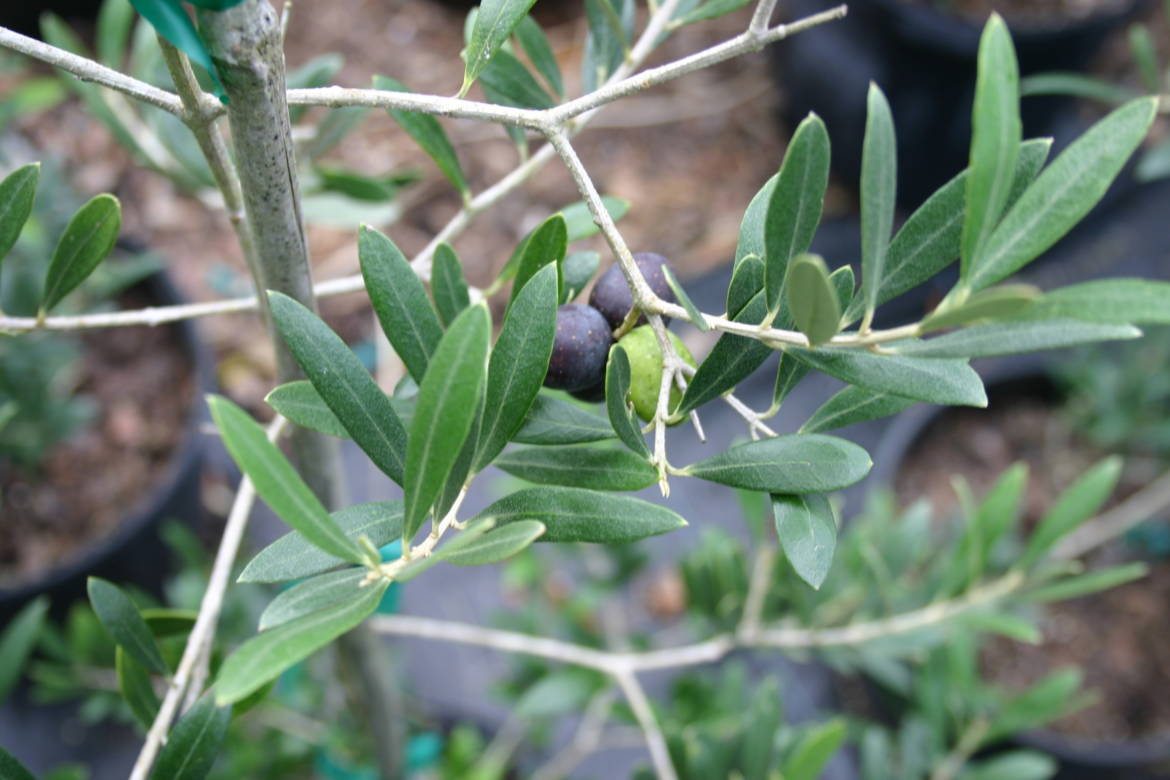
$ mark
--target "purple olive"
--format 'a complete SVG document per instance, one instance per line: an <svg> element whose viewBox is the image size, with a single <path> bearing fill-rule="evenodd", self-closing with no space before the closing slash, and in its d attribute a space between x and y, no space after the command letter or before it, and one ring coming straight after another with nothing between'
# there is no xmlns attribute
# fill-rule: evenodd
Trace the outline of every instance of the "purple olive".
<svg viewBox="0 0 1170 780"><path fill-rule="evenodd" d="M594 308L585 304L570 303L559 307L557 313L556 332L552 354L544 383L548 387L575 392L586 390L604 382L605 373L609 350L613 340L611 331L604 317Z"/></svg>
<svg viewBox="0 0 1170 780"><path fill-rule="evenodd" d="M633 297L620 267L615 264L599 277L590 294L589 303L603 315L612 329L618 329L633 306ZM658 297L670 302L675 302L675 297L667 282L663 269L669 262L665 257L655 253L646 252L633 254L636 264L651 289ZM646 320L644 315L638 319L638 324L644 324Z"/></svg>

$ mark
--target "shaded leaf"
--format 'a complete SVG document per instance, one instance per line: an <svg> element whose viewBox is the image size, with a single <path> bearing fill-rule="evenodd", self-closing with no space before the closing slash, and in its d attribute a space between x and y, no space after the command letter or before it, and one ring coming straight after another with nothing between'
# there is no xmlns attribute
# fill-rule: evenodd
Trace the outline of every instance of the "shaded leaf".
<svg viewBox="0 0 1170 780"><path fill-rule="evenodd" d="M325 402L309 380L296 380L276 387L265 397L265 401L278 413L297 425L336 437L349 438L349 433L341 422Z"/></svg>
<svg viewBox="0 0 1170 780"><path fill-rule="evenodd" d="M498 562L509 558L527 547L545 532L545 526L537 520L522 520L489 531L465 548L444 556L445 562L456 565L484 565Z"/></svg>
<svg viewBox="0 0 1170 780"><path fill-rule="evenodd" d="M351 599L369 572L364 567L352 567L318 575L297 583L277 594L260 615L258 628L261 632L298 618L333 606Z"/></svg>
<svg viewBox="0 0 1170 780"><path fill-rule="evenodd" d="M977 290L999 281L1015 272L1049 248L1081 219L1099 200L1148 131L1156 110L1156 99L1140 99L1123 106L1098 122L1064 150L1037 178L1020 197L998 225L975 260L966 284L970 289Z"/></svg>
<svg viewBox="0 0 1170 780"><path fill-rule="evenodd" d="M766 252L765 229L768 210L779 179L779 172L776 172L753 197L745 211L740 225L733 269L737 271L740 264L746 257L753 255L763 261ZM733 311L730 306L728 311Z"/></svg>
<svg viewBox="0 0 1170 780"><path fill-rule="evenodd" d="M26 222L31 214L40 172L40 162L28 164L12 172L0 182L0 262L15 244Z"/></svg>
<svg viewBox="0 0 1170 780"><path fill-rule="evenodd" d="M582 410L576 405L548 395L538 394L518 431L513 435L512 440L522 444L545 445L561 445L591 442L614 438L615 432L609 421L595 414Z"/></svg>
<svg viewBox="0 0 1170 780"><path fill-rule="evenodd" d="M1078 322L1074 320L1048 320L1036 322L996 323L966 328L924 341L913 341L892 345L891 350L899 354L928 358L972 358L1032 352L1103 341L1138 338L1142 332L1130 325L1110 325Z"/></svg>
<svg viewBox="0 0 1170 780"><path fill-rule="evenodd" d="M440 243L434 254L431 283L434 300L442 325L449 326L459 314L470 305L470 301L467 283L464 277L461 262L452 247L446 243Z"/></svg>
<svg viewBox="0 0 1170 780"><path fill-rule="evenodd" d="M627 399L631 381L631 371L628 356L624 348L618 344L611 348L606 368L605 385L606 406L612 428L620 440L636 454L648 458L650 453Z"/></svg>
<svg viewBox="0 0 1170 780"><path fill-rule="evenodd" d="M88 277L106 257L114 246L120 228L121 218L121 208L117 199L108 194L101 194L87 201L71 218L56 246L46 275L40 308L44 312L49 311Z"/></svg>
<svg viewBox="0 0 1170 780"><path fill-rule="evenodd" d="M562 264L563 288L560 303L567 303L577 296L588 284L592 279L600 264L600 253L593 251L581 251L568 254Z"/></svg>
<svg viewBox="0 0 1170 780"><path fill-rule="evenodd" d="M1000 16L993 12L984 28L979 45L976 86L972 119L972 137L966 189L966 204L961 249L960 279L969 279L975 261L999 220L1009 196L1022 134L1019 106L1018 69L1014 47L1006 25Z"/></svg>
<svg viewBox="0 0 1170 780"><path fill-rule="evenodd" d="M366 224L359 229L359 260L365 285L376 314L389 341L416 381L420 381L426 372L429 358L443 336L443 329L423 285L403 254L389 238Z"/></svg>
<svg viewBox="0 0 1170 780"><path fill-rule="evenodd" d="M887 393L876 393L861 387L849 386L835 394L813 413L811 417L801 426L799 433L812 433L836 429L861 422L878 419L896 414L914 405L916 401Z"/></svg>
<svg viewBox="0 0 1170 780"><path fill-rule="evenodd" d="M754 254L745 256L735 267L728 288L726 304L728 314L733 317L739 314L751 301L753 297L763 289L765 269L763 260Z"/></svg>
<svg viewBox="0 0 1170 780"><path fill-rule="evenodd" d="M378 386L361 361L337 335L313 313L297 301L278 292L269 291L269 302L274 321L285 342L317 391L352 438L380 470L401 486L404 479L404 458L407 441L406 432L387 396Z"/></svg>
<svg viewBox="0 0 1170 780"><path fill-rule="evenodd" d="M1028 567L1035 563L1058 541L1093 516L1104 504L1113 491L1120 475L1122 460L1116 456L1110 456L1097 463L1061 494L1040 520L1017 564L1021 567Z"/></svg>
<svg viewBox="0 0 1170 780"><path fill-rule="evenodd" d="M590 237L598 233L600 229L595 220L585 201L578 201L563 208L558 212L565 218L569 243ZM614 222L619 221L628 211L630 207L629 201L615 196L604 195L601 199L609 215Z"/></svg>
<svg viewBox="0 0 1170 780"><path fill-rule="evenodd" d="M1058 601L1089 595L1139 579L1148 573L1148 566L1140 561L1116 566L1071 577L1021 593L1020 597L1023 601L1033 603L1042 603Z"/></svg>
<svg viewBox="0 0 1170 780"><path fill-rule="evenodd" d="M0 775L7 780L36 780L36 778L13 756L0 745Z"/></svg>
<svg viewBox="0 0 1170 780"><path fill-rule="evenodd" d="M964 360L910 357L899 355L878 355L867 351L827 347L815 350L808 350L794 347L786 351L811 367L849 383L872 390L936 404L986 407L987 399L980 377Z"/></svg>
<svg viewBox="0 0 1170 780"><path fill-rule="evenodd" d="M838 295L831 281L828 269L820 256L806 253L796 256L788 267L788 273L784 288L790 313L798 329L807 336L811 345L816 346L830 340L838 331L842 311Z"/></svg>
<svg viewBox="0 0 1170 780"><path fill-rule="evenodd" d="M770 312L779 312L789 263L795 257L808 249L820 221L828 179L830 148L829 138L823 122L811 112L799 125L788 145L775 187L769 199L764 227L765 243L764 252L767 306Z"/></svg>
<svg viewBox="0 0 1170 780"><path fill-rule="evenodd" d="M1005 284L979 291L960 304L953 306L941 306L923 319L919 332L924 333L936 330L950 328L986 320L1006 319L1019 312L1038 298L1041 294L1039 289L1027 284Z"/></svg>
<svg viewBox="0 0 1170 780"><path fill-rule="evenodd" d="M482 518L495 518L497 525L503 527L522 520L540 520L547 529L540 542L583 542L612 543L629 542L664 533L688 525L683 518L666 508L643 500L571 487L542 486L519 490L493 503L476 516Z"/></svg>
<svg viewBox="0 0 1170 780"><path fill-rule="evenodd" d="M217 704L225 705L240 701L287 669L359 624L375 610L385 592L388 583L384 580L365 588L357 589L350 599L331 608L289 622L249 639L225 660L219 671L215 687Z"/></svg>
<svg viewBox="0 0 1170 780"><path fill-rule="evenodd" d="M678 301L687 312L690 323L702 331L709 331L709 326L701 312L687 294L668 267L663 266L662 271L668 285Z"/></svg>
<svg viewBox="0 0 1170 780"><path fill-rule="evenodd" d="M149 629L137 608L123 591L108 581L95 577L89 577L87 583L87 590L90 602L96 615L113 640L137 661L154 674L169 675L169 670Z"/></svg>
<svg viewBox="0 0 1170 780"><path fill-rule="evenodd" d="M842 744L846 735L846 722L839 718L815 727L805 733L793 748L783 765L782 776L787 780L816 780L821 774L826 765Z"/></svg>
<svg viewBox="0 0 1170 780"><path fill-rule="evenodd" d="M435 117L417 112L390 109L389 113L398 123L432 159L443 174L461 193L468 194L470 190L463 173L456 153L446 134ZM375 89L398 92L411 92L404 84L392 78L375 75L373 81Z"/></svg>
<svg viewBox="0 0 1170 780"><path fill-rule="evenodd" d="M781 351L777 374L773 390L773 399L772 404L773 408L778 409L784 400L795 387L809 372L809 367L786 352Z"/></svg>
<svg viewBox="0 0 1170 780"><path fill-rule="evenodd" d="M688 466L683 471L686 475L739 488L789 494L823 493L841 489L857 482L869 472L872 462L864 449L846 440L820 434L799 434L776 437L734 446L723 452Z"/></svg>
<svg viewBox="0 0 1170 780"><path fill-rule="evenodd" d="M526 15L516 26L513 32L527 56L557 96L564 97L563 81L558 63L545 34L538 23L530 16Z"/></svg>
<svg viewBox="0 0 1170 780"><path fill-rule="evenodd" d="M1170 324L1170 282L1130 278L1112 278L1085 282L1057 289L1047 293L1020 315L1021 319L1033 320L1067 318L1088 322L1122 324Z"/></svg>
<svg viewBox="0 0 1170 780"><path fill-rule="evenodd" d="M331 555L356 563L362 562L362 553L359 547L343 533L279 449L269 441L263 429L245 412L228 399L218 396L209 396L208 404L225 446L238 466L252 481L258 494L278 516L313 544Z"/></svg>
<svg viewBox="0 0 1170 780"><path fill-rule="evenodd" d="M547 372L556 332L557 288L557 271L550 265L540 269L516 296L508 310L498 338L491 355L487 378L486 398L473 469L476 473L490 463L525 424L526 417L537 398Z"/></svg>
<svg viewBox="0 0 1170 780"><path fill-rule="evenodd" d="M232 714L231 708L216 705L211 693L207 691L179 720L171 730L166 743L159 753L152 777L162 780L200 780L207 776L220 752Z"/></svg>
<svg viewBox="0 0 1170 780"><path fill-rule="evenodd" d="M238 582L280 582L314 575L345 564L347 560L327 554L294 530L272 542L253 557L238 578ZM347 537L355 541L362 535L367 536L373 545L379 548L402 536L402 520L403 506L401 501L386 501L354 505L333 513L332 519Z"/></svg>
<svg viewBox="0 0 1170 780"><path fill-rule="evenodd" d="M860 194L861 198L861 256L862 278L861 297L867 314L871 315L877 304L877 295L885 275L885 266L892 228L895 205L897 164L894 126L888 102L879 87L871 82L867 97L867 120L863 146Z"/></svg>
<svg viewBox="0 0 1170 780"><path fill-rule="evenodd" d="M469 41L464 55L465 65L463 84L459 93L460 98L466 94L470 87L488 65L511 35L514 29L527 14L536 0L483 0L473 22Z"/></svg>
<svg viewBox="0 0 1170 780"><path fill-rule="evenodd" d="M560 265L565 256L567 248L567 223L560 213L551 216L530 234L524 241L512 289L509 305L514 302L529 280L533 277L546 265L556 265L558 298L563 286L562 273Z"/></svg>
<svg viewBox="0 0 1170 780"><path fill-rule="evenodd" d="M511 475L536 483L571 486L610 491L637 490L652 486L658 479L657 471L646 459L625 449L572 446L559 447L536 447L512 450L496 459L495 465Z"/></svg>
<svg viewBox="0 0 1170 780"><path fill-rule="evenodd" d="M772 495L772 504L777 535L786 557L799 577L814 589L819 589L829 571L835 550L837 529L835 515L829 500L824 495Z"/></svg>
<svg viewBox="0 0 1170 780"><path fill-rule="evenodd" d="M150 673L121 647L117 646L115 650L115 673L117 678L119 694L126 703L134 717L143 728L149 730L157 716L160 705L160 701L154 689Z"/></svg>
<svg viewBox="0 0 1170 780"><path fill-rule="evenodd" d="M0 636L0 702L4 701L11 692L19 679L41 632L49 606L48 597L40 596L25 605L8 622Z"/></svg>
<svg viewBox="0 0 1170 780"><path fill-rule="evenodd" d="M420 385L419 396L408 439L404 488L404 544L408 544L414 536L443 487L471 430L485 384L491 325L486 306L480 304L465 310L452 324L438 345Z"/></svg>
<svg viewBox="0 0 1170 780"><path fill-rule="evenodd" d="M756 339L724 333L717 342L691 379L675 414L684 414L724 394L753 373L771 355L772 349ZM759 324L767 314L764 291L760 290L738 314L732 317L733 321Z"/></svg>
<svg viewBox="0 0 1170 780"><path fill-rule="evenodd" d="M522 62L506 50L500 50L480 75L480 83L489 102L497 104L523 108L546 109L554 106L555 102L540 85Z"/></svg>

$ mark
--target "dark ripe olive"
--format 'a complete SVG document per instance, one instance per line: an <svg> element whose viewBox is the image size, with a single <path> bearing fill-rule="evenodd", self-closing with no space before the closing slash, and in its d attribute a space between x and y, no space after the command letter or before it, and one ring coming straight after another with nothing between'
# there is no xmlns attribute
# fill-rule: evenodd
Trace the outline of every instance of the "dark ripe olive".
<svg viewBox="0 0 1170 780"><path fill-rule="evenodd" d="M599 403L605 401L605 386L604 381L594 386L577 391L573 391L571 394L576 399L590 403Z"/></svg>
<svg viewBox="0 0 1170 780"><path fill-rule="evenodd" d="M599 277L590 294L589 304L602 313L612 330L619 327L633 306L633 297L620 267L615 264ZM663 269L669 263L665 257L655 253L634 253L633 258L652 291L661 299L675 303L675 297L666 280ZM638 319L638 324L644 324L647 319L643 316Z"/></svg>
<svg viewBox="0 0 1170 780"><path fill-rule="evenodd" d="M608 353L613 340L611 331L604 317L595 308L583 304L571 303L560 306L557 312L556 332L552 354L544 383L548 387L575 392L591 388L604 382Z"/></svg>

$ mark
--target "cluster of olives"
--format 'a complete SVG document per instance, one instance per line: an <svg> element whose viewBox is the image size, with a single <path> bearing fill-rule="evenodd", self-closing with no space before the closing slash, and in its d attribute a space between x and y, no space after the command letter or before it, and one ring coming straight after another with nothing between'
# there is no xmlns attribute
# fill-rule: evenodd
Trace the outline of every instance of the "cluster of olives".
<svg viewBox="0 0 1170 780"><path fill-rule="evenodd" d="M569 391L574 397L591 402L605 400L604 381L609 352L613 342L612 332L620 327L633 307L633 297L620 268L615 264L599 277L590 295L588 304L568 303L558 309L554 346L544 384L549 387ZM628 354L631 368L630 397L639 416L648 421L655 413L663 360L655 335L642 315L636 327L622 337L618 342ZM656 253L635 253L633 258L652 291L661 298L673 302L675 298L663 271L667 264L666 258ZM679 355L693 366L694 362L689 349L672 333L671 338ZM676 387L672 392L672 404L678 401Z"/></svg>

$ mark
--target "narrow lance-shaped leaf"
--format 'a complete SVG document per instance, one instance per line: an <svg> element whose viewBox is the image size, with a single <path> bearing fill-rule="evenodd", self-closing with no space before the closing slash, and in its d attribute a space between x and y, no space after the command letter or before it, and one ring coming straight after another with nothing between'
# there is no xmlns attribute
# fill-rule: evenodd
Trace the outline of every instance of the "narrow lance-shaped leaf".
<svg viewBox="0 0 1170 780"><path fill-rule="evenodd" d="M789 266L784 288L792 318L799 330L806 335L811 345L816 346L830 340L838 331L842 311L838 295L831 282L828 269L820 256L806 253L796 256Z"/></svg>
<svg viewBox="0 0 1170 780"><path fill-rule="evenodd" d="M555 105L555 101L549 96L522 62L509 52L503 50L498 52L480 75L480 82L486 96L491 103L522 108L547 109ZM522 139L524 132L522 128L510 128L519 133Z"/></svg>
<svg viewBox="0 0 1170 780"><path fill-rule="evenodd" d="M1019 111L1018 69L1015 52L1006 24L998 14L993 12L983 30L979 48L976 85L972 122L972 138L966 190L966 206L961 249L960 277L967 280L985 243L998 222L1009 197L1022 133Z"/></svg>
<svg viewBox="0 0 1170 780"><path fill-rule="evenodd" d="M562 272L564 288L560 297L560 303L567 303L577 296L588 284L596 272L600 263L600 254L595 251L587 251L569 253L562 264Z"/></svg>
<svg viewBox="0 0 1170 780"><path fill-rule="evenodd" d="M274 321L285 342L317 391L353 439L381 471L399 484L403 484L406 432L387 396L378 386L360 360L328 326L299 302L278 292L269 292L269 302Z"/></svg>
<svg viewBox="0 0 1170 780"><path fill-rule="evenodd" d="M468 286L463 274L462 266L458 256L449 244L441 243L434 253L431 284L432 293L442 325L450 325L459 314L470 305Z"/></svg>
<svg viewBox="0 0 1170 780"><path fill-rule="evenodd" d="M513 441L524 444L543 445L561 445L591 442L614 438L616 433L609 421L596 414L583 410L576 405L551 396L538 394L519 429L512 437Z"/></svg>
<svg viewBox="0 0 1170 780"><path fill-rule="evenodd" d="M908 218L891 241L887 254L886 271L878 293L879 305L929 280L958 258L960 251L968 171L965 170L942 186ZM1053 140L1045 138L1025 141L1020 146L1012 188L1008 201L1009 207L1032 182L1046 161ZM848 309L845 320L852 323L864 311L864 300L859 296Z"/></svg>
<svg viewBox="0 0 1170 780"><path fill-rule="evenodd" d="M606 405L611 425L620 440L635 453L644 457L649 458L649 450L627 401L631 379L631 371L628 356L623 347L615 345L611 348L606 369L605 384Z"/></svg>
<svg viewBox="0 0 1170 780"><path fill-rule="evenodd" d="M1020 314L1020 319L1037 320L1064 318L1107 324L1170 324L1170 282L1127 278L1116 278L1090 281L1057 289L1044 294L1042 298Z"/></svg>
<svg viewBox="0 0 1170 780"><path fill-rule="evenodd" d="M786 557L799 577L815 589L819 589L828 573L832 561L836 543L836 520L831 504L824 495L772 495L772 503L777 535Z"/></svg>
<svg viewBox="0 0 1170 780"><path fill-rule="evenodd" d="M220 753L232 714L231 708L218 705L209 690L179 720L172 729L165 744L159 754L152 777L161 780L200 780L207 776Z"/></svg>
<svg viewBox="0 0 1170 780"><path fill-rule="evenodd" d="M154 689L150 672L118 645L115 649L115 672L118 684L118 691L139 724L145 729L149 729L157 716L160 705L160 701Z"/></svg>
<svg viewBox="0 0 1170 780"><path fill-rule="evenodd" d="M545 524L535 520L521 520L489 531L475 540L466 547L457 551L447 553L443 559L446 563L464 566L489 564L498 562L511 557L527 547L545 533Z"/></svg>
<svg viewBox="0 0 1170 780"><path fill-rule="evenodd" d="M465 310L452 324L436 350L420 386L419 397L408 440L405 477L404 544L410 543L445 483L471 429L486 376L491 324L486 306L481 304Z"/></svg>
<svg viewBox="0 0 1170 780"><path fill-rule="evenodd" d="M114 246L120 228L121 210L118 200L109 194L101 194L91 199L78 210L70 220L55 249L46 275L41 305L41 312L48 312L88 277L106 257Z"/></svg>
<svg viewBox="0 0 1170 780"><path fill-rule="evenodd" d="M843 743L846 735L846 723L841 719L836 719L815 728L806 733L792 750L784 764L782 776L788 780L816 780L821 774L825 766Z"/></svg>
<svg viewBox="0 0 1170 780"><path fill-rule="evenodd" d="M289 622L253 637L231 654L220 668L215 687L217 704L225 705L240 701L295 664L359 624L375 610L385 592L388 583L384 580L364 588L356 589L350 599L330 609L320 611Z"/></svg>
<svg viewBox="0 0 1170 780"><path fill-rule="evenodd" d="M341 531L317 498L277 447L268 440L264 430L245 412L228 399L218 396L209 396L208 401L212 416L226 448L238 466L252 481L259 496L289 525L322 550L341 559L357 563L363 560L361 549Z"/></svg>
<svg viewBox="0 0 1170 780"><path fill-rule="evenodd" d="M836 429L861 422L878 419L894 415L914 405L914 400L885 393L878 393L856 386L849 386L838 392L816 410L810 418L799 429L799 433L812 433Z"/></svg>
<svg viewBox="0 0 1170 780"><path fill-rule="evenodd" d="M292 422L305 428L341 438L351 438L345 427L325 402L309 380L296 380L276 387L265 397L265 401L278 413Z"/></svg>
<svg viewBox="0 0 1170 780"><path fill-rule="evenodd" d="M447 136L436 118L432 116L416 112L394 109L390 109L389 113L398 123L432 159L443 174L461 193L468 194L470 190L463 173L456 153ZM392 78L374 75L374 89L398 92L411 92L404 84Z"/></svg>
<svg viewBox="0 0 1170 780"><path fill-rule="evenodd" d="M841 489L862 480L872 466L868 453L859 446L839 438L817 434L800 434L775 437L735 446L721 453L685 467L685 475L744 489L789 494L823 493Z"/></svg>
<svg viewBox="0 0 1170 780"><path fill-rule="evenodd" d="M416 558L398 570L394 577L396 582L406 582L428 570L440 562L445 561L447 557L464 551L474 546L478 539L496 526L495 518L478 518L468 522L467 527L428 556Z"/></svg>
<svg viewBox="0 0 1170 780"><path fill-rule="evenodd" d="M773 193L778 185L779 172L776 172L753 197L745 211L740 225L733 269L738 269L739 265L746 256L753 255L762 260L766 253L765 232L766 220Z"/></svg>
<svg viewBox="0 0 1170 780"><path fill-rule="evenodd" d="M856 281L852 267L847 264L834 270L829 276L829 282L837 297L839 311L844 312L849 308L856 294Z"/></svg>
<svg viewBox="0 0 1170 780"><path fill-rule="evenodd" d="M557 270L550 264L536 273L515 298L507 313L491 357L488 371L486 397L477 448L472 468L477 473L494 459L525 422L525 418L537 397L547 371L556 331L557 287Z"/></svg>
<svg viewBox="0 0 1170 780"><path fill-rule="evenodd" d="M1156 112L1156 99L1145 98L1134 101L1116 110L1096 124L1070 145L1037 178L1020 197L1004 217L987 241L967 281L968 289L977 290L995 283L1012 274L1045 251L1070 230L1099 200L1148 131Z"/></svg>
<svg viewBox="0 0 1170 780"><path fill-rule="evenodd" d="M4 701L19 679L25 664L39 636L49 605L47 597L41 595L23 607L8 623L0 637L0 704Z"/></svg>
<svg viewBox="0 0 1170 780"><path fill-rule="evenodd" d="M963 360L909 357L898 355L878 355L862 350L827 347L815 351L794 347L786 351L811 367L847 382L878 392L884 392L930 403L986 407L987 399L980 376Z"/></svg>
<svg viewBox="0 0 1170 780"><path fill-rule="evenodd" d="M877 295L885 274L885 263L892 227L895 204L897 167L895 135L893 121L887 100L876 84L870 83L867 99L867 119L863 147L861 181L861 241L862 293L867 325L877 304Z"/></svg>
<svg viewBox="0 0 1170 780"><path fill-rule="evenodd" d="M365 285L376 314L389 341L416 381L420 381L426 372L429 358L442 337L443 329L422 283L403 254L390 239L370 226L362 225L359 231L359 260Z"/></svg>
<svg viewBox="0 0 1170 780"><path fill-rule="evenodd" d="M263 548L247 565L239 577L238 582L279 582L311 576L342 565L345 561L321 550L296 531L292 531ZM347 537L356 541L361 536L365 535L375 547L379 548L402 536L402 522L403 508L401 500L352 505L330 515Z"/></svg>
<svg viewBox="0 0 1170 780"><path fill-rule="evenodd" d="M809 372L809 367L786 352L781 351L773 393L772 408L779 409L782 403L796 386Z"/></svg>
<svg viewBox="0 0 1170 780"><path fill-rule="evenodd" d="M726 310L731 317L737 316L763 288L764 282L764 263L760 257L753 254L746 256L734 267L726 296Z"/></svg>
<svg viewBox="0 0 1170 780"><path fill-rule="evenodd" d="M526 15L515 27L514 34L526 54L557 96L564 97L563 81L558 63L547 38L540 26L531 16Z"/></svg>
<svg viewBox="0 0 1170 780"><path fill-rule="evenodd" d="M562 272L560 266L565 256L567 248L567 224L563 216L558 213L550 217L535 230L525 241L522 249L510 300L511 305L531 278L546 265L551 264L556 266L558 299L563 286Z"/></svg>
<svg viewBox="0 0 1170 780"><path fill-rule="evenodd" d="M684 519L672 511L656 504L635 498L570 487L541 486L517 491L495 502L482 511L477 517L494 518L500 528L522 520L538 520L546 526L546 532L538 539L542 542L579 542L612 543L630 542L678 529L687 525Z"/></svg>
<svg viewBox="0 0 1170 780"><path fill-rule="evenodd" d="M0 263L15 244L32 210L40 172L40 163L30 163L12 172L0 184Z"/></svg>
<svg viewBox="0 0 1170 780"><path fill-rule="evenodd" d="M808 249L820 221L828 179L830 152L829 138L823 122L814 114L810 114L799 125L788 146L775 187L769 199L764 227L767 305L771 314L777 312L783 300L782 293L790 260Z"/></svg>
<svg viewBox="0 0 1170 780"><path fill-rule="evenodd" d="M676 412L682 415L730 390L757 369L771 354L772 348L755 339L726 333L721 336L692 378ZM764 293L761 289L738 314L732 317L733 321L759 324L767 314Z"/></svg>
<svg viewBox="0 0 1170 780"><path fill-rule="evenodd" d="M95 613L110 636L136 660L155 674L166 675L169 671L151 632L137 608L125 593L115 585L97 577L89 577L87 584L88 597Z"/></svg>
<svg viewBox="0 0 1170 780"><path fill-rule="evenodd" d="M492 58L512 34L513 30L527 14L536 0L483 0L473 23L469 42L464 55L465 63L464 78L458 97L464 96Z"/></svg>
<svg viewBox="0 0 1170 780"><path fill-rule="evenodd" d="M561 485L609 491L638 490L654 485L658 478L657 470L643 457L624 449L571 446L558 447L534 447L511 450L496 459L495 465L511 475L536 483Z"/></svg>
<svg viewBox="0 0 1170 780"><path fill-rule="evenodd" d="M996 323L966 328L924 341L915 341L894 345L890 348L899 354L930 358L974 358L1035 352L1103 341L1133 339L1141 336L1141 331L1131 325L1114 325L1078 322L1074 320L1051 320L1049 321Z"/></svg>
<svg viewBox="0 0 1170 780"><path fill-rule="evenodd" d="M1020 597L1023 601L1031 603L1043 603L1066 600L1110 589L1145 576L1148 572L1148 566L1142 562L1132 562L1067 578L1021 593Z"/></svg>
<svg viewBox="0 0 1170 780"><path fill-rule="evenodd" d="M710 327L707 323L701 312L687 294L668 267L663 266L662 271L666 281L676 298L686 311L690 322L701 331L708 331Z"/></svg>
<svg viewBox="0 0 1170 780"><path fill-rule="evenodd" d="M919 331L921 333L956 327L986 320L1006 319L1018 313L1041 296L1039 288L1024 284L1004 284L977 292L958 305L940 307L922 320Z"/></svg>
<svg viewBox="0 0 1170 780"><path fill-rule="evenodd" d="M1122 462L1119 457L1111 456L1096 464L1058 497L1055 503L1039 521L1018 563L1019 567L1029 567L1037 561L1058 541L1094 515L1104 504L1113 491L1120 475Z"/></svg>
<svg viewBox="0 0 1170 780"><path fill-rule="evenodd" d="M36 780L35 776L21 763L0 745L0 775L8 780Z"/></svg>
<svg viewBox="0 0 1170 780"><path fill-rule="evenodd" d="M358 590L368 573L364 567L350 567L342 570L317 575L293 585L277 594L260 615L258 631L265 631L298 618L349 600Z"/></svg>
<svg viewBox="0 0 1170 780"><path fill-rule="evenodd" d="M588 205L585 201L578 201L558 211L566 221L569 243L596 235L600 230ZM617 222L629 211L630 202L618 197L604 194L601 199L606 211L612 220Z"/></svg>

